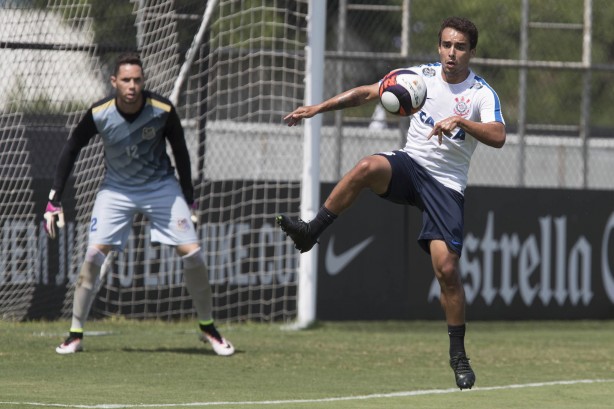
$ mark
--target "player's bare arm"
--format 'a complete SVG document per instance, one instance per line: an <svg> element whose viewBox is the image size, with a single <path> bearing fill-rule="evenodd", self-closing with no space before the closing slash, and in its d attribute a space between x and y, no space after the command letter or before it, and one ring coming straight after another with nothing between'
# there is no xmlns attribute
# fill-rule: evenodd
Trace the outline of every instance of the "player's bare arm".
<svg viewBox="0 0 614 409"><path fill-rule="evenodd" d="M436 135L437 135L440 146L443 141L443 136L451 136L454 129L459 127L479 141L489 146L496 148L501 148L504 144L506 140L506 132L505 125L500 122L496 122L482 123L469 120L459 116L451 116L441 121L437 122L428 136L427 140Z"/></svg>
<svg viewBox="0 0 614 409"><path fill-rule="evenodd" d="M359 106L371 101L379 98L378 89L379 91L379 84L375 83L370 85L365 85L353 88L335 96L319 104L310 106L301 106L291 113L287 115L284 119L288 126L292 126L296 125L303 119L310 118L320 113L336 110Z"/></svg>
<svg viewBox="0 0 614 409"><path fill-rule="evenodd" d="M505 144L506 138L506 129L504 124L497 121L485 123L476 122L461 118L458 125L469 134L482 143L495 148L501 148Z"/></svg>

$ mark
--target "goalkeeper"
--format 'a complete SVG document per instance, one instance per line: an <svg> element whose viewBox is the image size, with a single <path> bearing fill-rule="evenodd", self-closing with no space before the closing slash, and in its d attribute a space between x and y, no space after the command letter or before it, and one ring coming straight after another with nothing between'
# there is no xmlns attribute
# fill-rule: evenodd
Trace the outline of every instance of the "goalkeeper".
<svg viewBox="0 0 614 409"><path fill-rule="evenodd" d="M174 246L183 263L185 284L197 313L203 341L208 341L218 355L233 355L234 347L217 331L212 318L212 295L203 253L199 245L190 210L194 203L190 161L183 130L177 112L170 101L144 89L144 74L142 62L137 54L127 53L118 57L111 80L115 94L94 103L73 131L62 150L45 214L45 230L52 239L63 224L61 201L63 189L81 150L96 134L100 135L104 148L105 174L93 207L89 229L88 247L79 274L74 294L72 319L69 336L55 351L61 355L83 351L83 329L95 294L94 287L106 256L110 250L122 251L129 236L135 213L141 213L150 221L152 241ZM166 152L166 140L171 145L179 180L175 176L175 171Z"/></svg>

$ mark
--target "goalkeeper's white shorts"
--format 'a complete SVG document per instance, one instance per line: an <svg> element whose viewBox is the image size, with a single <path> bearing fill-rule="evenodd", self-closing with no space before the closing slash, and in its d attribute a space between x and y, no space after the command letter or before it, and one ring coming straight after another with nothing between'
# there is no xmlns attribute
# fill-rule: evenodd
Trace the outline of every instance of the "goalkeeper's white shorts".
<svg viewBox="0 0 614 409"><path fill-rule="evenodd" d="M198 241L194 226L191 220L191 212L184 198L178 182L175 178L169 178L154 185L146 185L141 188L132 187L128 190L121 190L103 185L97 194L92 213L89 229L89 245L100 244L109 245L118 251L123 251L130 234L135 214L140 213L144 215L150 223L151 241L172 246L194 243Z"/></svg>

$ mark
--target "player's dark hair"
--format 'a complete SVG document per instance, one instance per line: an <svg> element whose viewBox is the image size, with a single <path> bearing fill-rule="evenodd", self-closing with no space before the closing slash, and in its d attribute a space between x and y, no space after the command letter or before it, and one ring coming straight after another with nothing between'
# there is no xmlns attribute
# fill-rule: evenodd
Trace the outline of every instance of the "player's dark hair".
<svg viewBox="0 0 614 409"><path fill-rule="evenodd" d="M463 33L469 37L470 49L474 49L477 47L478 39L478 30L476 26L469 20L465 18L459 17L450 17L443 20L439 33L439 44L441 44L442 33L445 28L452 28L458 31Z"/></svg>
<svg viewBox="0 0 614 409"><path fill-rule="evenodd" d="M142 61L138 53L132 52L126 52L128 53L123 53L117 57L114 70L114 75L116 76L118 74L120 66L125 64L138 65L141 69L141 71L144 71Z"/></svg>

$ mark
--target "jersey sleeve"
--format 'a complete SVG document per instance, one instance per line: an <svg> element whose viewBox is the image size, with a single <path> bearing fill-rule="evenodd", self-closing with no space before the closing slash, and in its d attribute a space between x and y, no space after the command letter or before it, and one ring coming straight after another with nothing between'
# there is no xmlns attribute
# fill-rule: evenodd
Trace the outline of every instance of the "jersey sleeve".
<svg viewBox="0 0 614 409"><path fill-rule="evenodd" d="M192 183L190 158L185 139L183 128L179 117L173 105L168 117L165 129L165 135L171 146L175 161L175 166L178 174L181 187L186 202L191 206L194 201L193 185Z"/></svg>
<svg viewBox="0 0 614 409"><path fill-rule="evenodd" d="M500 122L505 124L505 122L502 114L501 105L499 98L495 91L486 84L483 89L480 90L482 95L481 94L480 111L480 119L482 123L495 122Z"/></svg>
<svg viewBox="0 0 614 409"><path fill-rule="evenodd" d="M51 200L56 202L60 201L68 179L81 150L97 133L97 129L95 125L91 108L90 108L70 135L61 152L59 157L53 184L52 188L55 193Z"/></svg>

